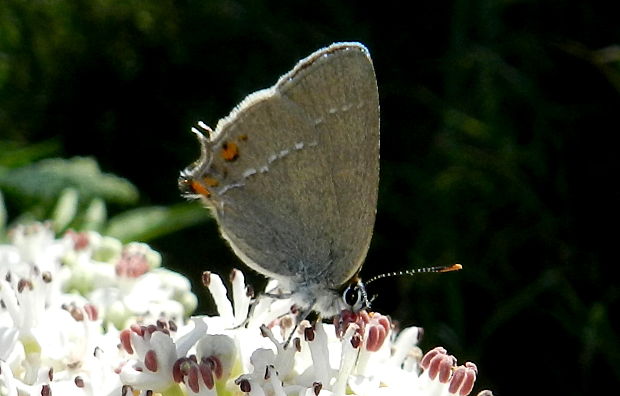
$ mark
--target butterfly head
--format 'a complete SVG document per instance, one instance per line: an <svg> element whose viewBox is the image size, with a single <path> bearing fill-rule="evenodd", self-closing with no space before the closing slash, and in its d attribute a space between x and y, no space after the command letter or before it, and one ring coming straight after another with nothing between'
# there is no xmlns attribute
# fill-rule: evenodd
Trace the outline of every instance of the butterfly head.
<svg viewBox="0 0 620 396"><path fill-rule="evenodd" d="M346 284L342 291L341 297L346 309L355 312L365 309L370 308L370 302L367 295L365 287L363 283L360 278L356 276Z"/></svg>

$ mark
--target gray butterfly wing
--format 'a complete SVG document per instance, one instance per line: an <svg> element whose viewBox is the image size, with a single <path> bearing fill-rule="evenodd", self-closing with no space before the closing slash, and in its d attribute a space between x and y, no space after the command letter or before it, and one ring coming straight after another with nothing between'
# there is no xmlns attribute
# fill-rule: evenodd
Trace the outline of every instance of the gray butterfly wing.
<svg viewBox="0 0 620 396"><path fill-rule="evenodd" d="M376 209L379 169L379 108L377 86L372 63L366 49L357 43L340 43L320 50L301 61L273 87L250 95L226 118L220 121L211 139L203 142L203 158L193 169L186 171L194 183L201 184L200 192L217 217L222 233L239 257L250 267L267 276L293 283L320 283L332 288L340 286L358 271L366 255L372 234Z"/></svg>

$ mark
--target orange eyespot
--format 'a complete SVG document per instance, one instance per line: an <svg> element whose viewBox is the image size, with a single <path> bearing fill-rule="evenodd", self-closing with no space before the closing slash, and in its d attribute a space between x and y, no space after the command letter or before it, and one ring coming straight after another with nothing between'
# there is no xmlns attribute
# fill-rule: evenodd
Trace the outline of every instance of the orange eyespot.
<svg viewBox="0 0 620 396"><path fill-rule="evenodd" d="M207 198L208 198L212 195L211 194L208 189L203 186L202 184L195 180L192 180L190 183L191 188L194 192L199 194Z"/></svg>
<svg viewBox="0 0 620 396"><path fill-rule="evenodd" d="M221 155L224 160L229 161L233 161L237 159L239 155L239 150L237 144L236 144L232 142L224 142L222 145Z"/></svg>

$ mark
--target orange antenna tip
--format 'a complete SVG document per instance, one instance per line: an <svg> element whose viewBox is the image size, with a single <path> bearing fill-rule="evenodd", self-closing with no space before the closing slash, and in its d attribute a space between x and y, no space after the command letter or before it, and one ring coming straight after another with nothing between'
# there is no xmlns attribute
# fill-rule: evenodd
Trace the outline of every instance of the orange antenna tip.
<svg viewBox="0 0 620 396"><path fill-rule="evenodd" d="M462 265L460 264L454 264L454 265L447 267L443 268L438 272L447 272L460 270L462 269Z"/></svg>

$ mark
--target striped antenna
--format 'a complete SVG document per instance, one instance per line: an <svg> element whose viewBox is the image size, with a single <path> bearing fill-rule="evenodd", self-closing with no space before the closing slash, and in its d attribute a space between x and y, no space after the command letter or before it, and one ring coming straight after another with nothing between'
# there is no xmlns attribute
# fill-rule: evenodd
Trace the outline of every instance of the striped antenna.
<svg viewBox="0 0 620 396"><path fill-rule="evenodd" d="M435 273L456 271L462 269L462 264L454 264L449 266L444 266L428 267L416 269L411 269L402 271L386 273L380 274L375 276L364 282L366 286L367 285L376 280L389 277L407 275L414 275L422 273Z"/></svg>

